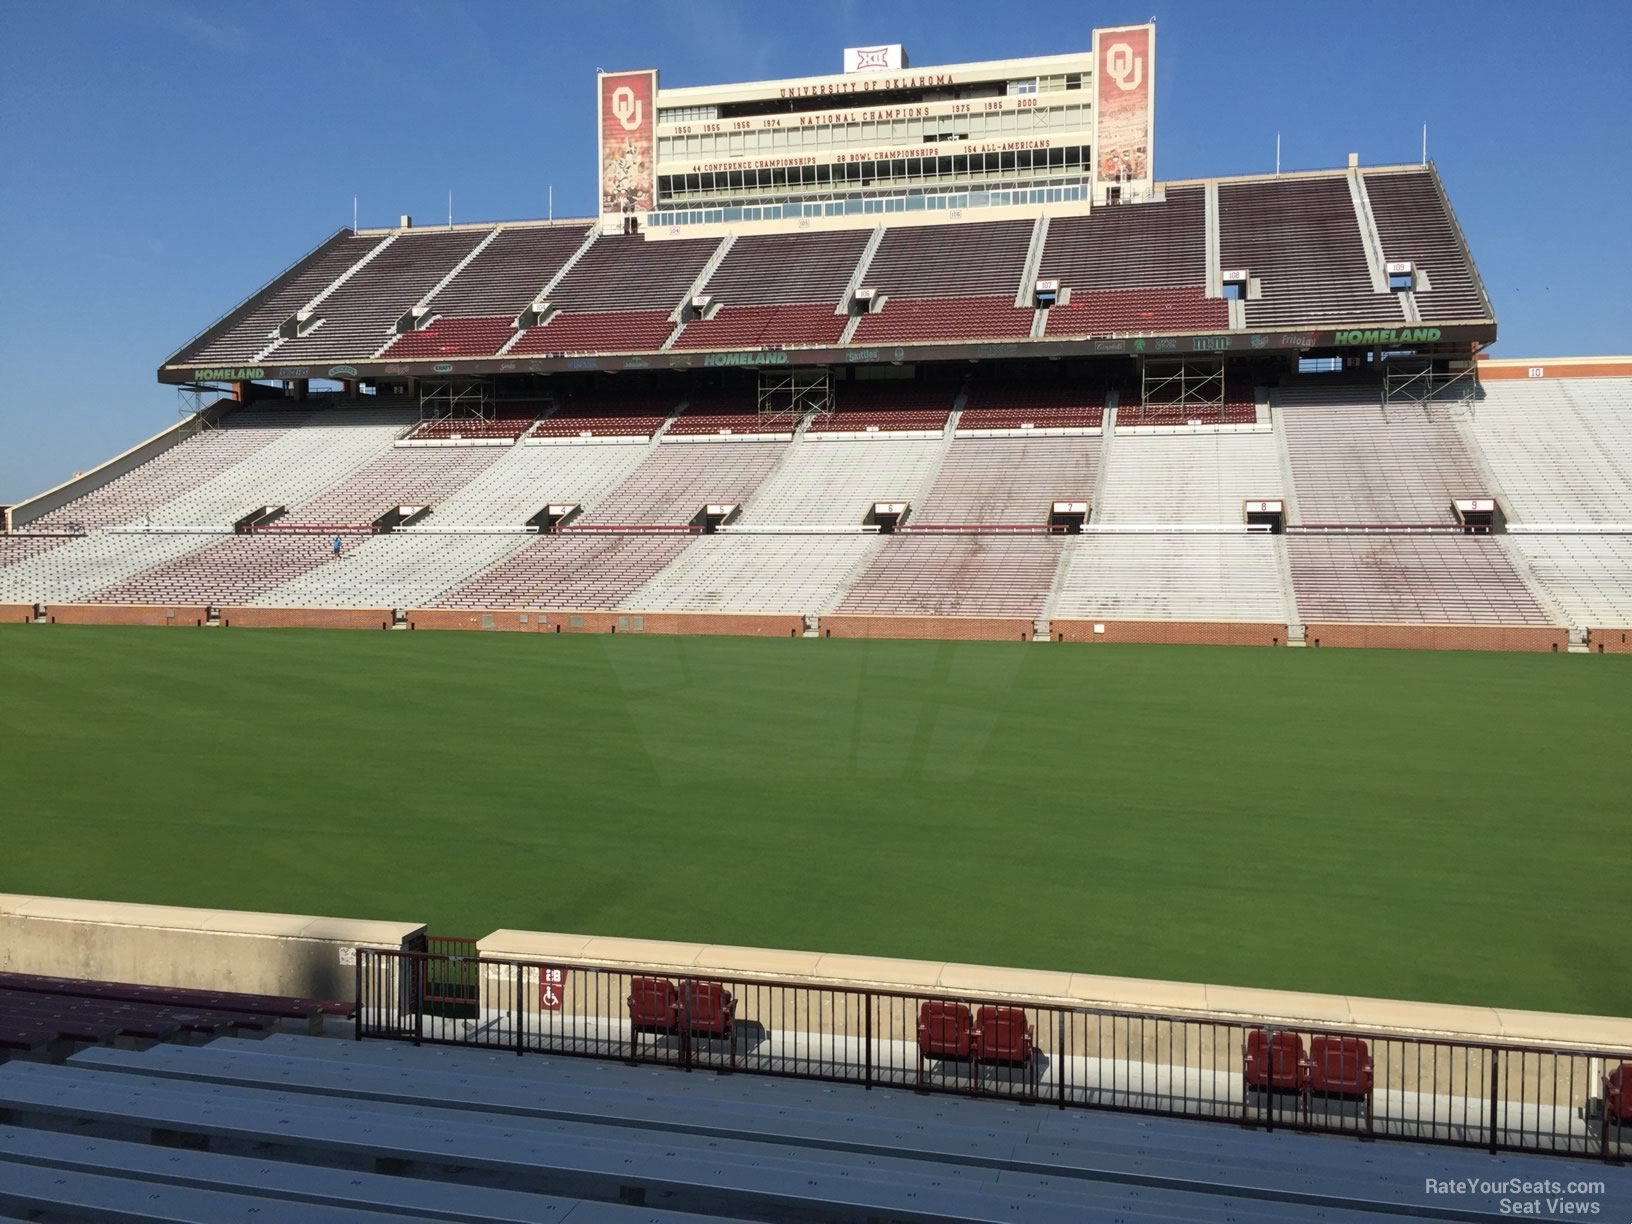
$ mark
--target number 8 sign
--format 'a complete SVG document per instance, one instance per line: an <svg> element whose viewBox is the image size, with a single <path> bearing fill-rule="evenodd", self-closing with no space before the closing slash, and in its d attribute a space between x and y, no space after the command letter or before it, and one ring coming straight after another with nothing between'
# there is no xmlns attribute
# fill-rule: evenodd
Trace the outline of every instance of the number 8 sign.
<svg viewBox="0 0 1632 1224"><path fill-rule="evenodd" d="M540 970L540 1009L546 1011L560 1011L563 1006L565 978L565 970L559 967L543 966Z"/></svg>

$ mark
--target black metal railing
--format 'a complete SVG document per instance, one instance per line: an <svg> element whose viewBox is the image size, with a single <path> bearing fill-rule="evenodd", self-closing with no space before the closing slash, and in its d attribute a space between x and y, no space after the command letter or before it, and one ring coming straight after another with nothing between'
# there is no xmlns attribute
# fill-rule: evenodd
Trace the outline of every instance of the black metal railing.
<svg viewBox="0 0 1632 1224"><path fill-rule="evenodd" d="M1618 1084L1630 1078L1632 1050L1591 1050L1459 1040L1305 1025L1252 1024L1241 1019L1013 1002L932 992L864 989L739 976L691 975L608 966L558 965L479 957L470 941L432 940L429 953L358 950L356 1036L597 1058L921 1090L1155 1115L1515 1151L1624 1159L1632 1155L1632 1113Z"/></svg>

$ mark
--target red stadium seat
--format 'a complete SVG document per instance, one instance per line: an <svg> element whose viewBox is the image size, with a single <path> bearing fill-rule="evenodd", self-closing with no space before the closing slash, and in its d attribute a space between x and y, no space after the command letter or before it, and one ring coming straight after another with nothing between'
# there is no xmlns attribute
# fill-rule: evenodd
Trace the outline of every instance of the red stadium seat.
<svg viewBox="0 0 1632 1224"><path fill-rule="evenodd" d="M1608 1074L1604 1081L1605 1114L1607 1119L1618 1124L1632 1123L1632 1063L1623 1063Z"/></svg>
<svg viewBox="0 0 1632 1224"><path fill-rule="evenodd" d="M687 1028L690 1034L730 1039L733 1034L735 1003L732 993L717 983L703 982L688 982L681 993Z"/></svg>
<svg viewBox="0 0 1632 1224"><path fill-rule="evenodd" d="M976 1041L977 1060L984 1064L1029 1065L1034 1059L1033 1030L1023 1010L1015 1007L982 1006L977 1014Z"/></svg>
<svg viewBox="0 0 1632 1224"><path fill-rule="evenodd" d="M1372 1089L1372 1062L1366 1042L1358 1038L1317 1036L1311 1040L1310 1054L1309 1087L1312 1093L1330 1096L1370 1097Z"/></svg>
<svg viewBox="0 0 1632 1224"><path fill-rule="evenodd" d="M1244 1079L1248 1089L1263 1091L1284 1091L1301 1092L1307 1084L1308 1071L1302 1039L1297 1034L1283 1031L1271 1034L1264 1030L1254 1030L1247 1035L1244 1057Z"/></svg>
<svg viewBox="0 0 1632 1224"><path fill-rule="evenodd" d="M681 1014L678 991L672 980L652 978L634 978L631 983L631 990L627 1000L633 1033L674 1033L679 1031Z"/></svg>
<svg viewBox="0 0 1632 1224"><path fill-rule="evenodd" d="M920 1006L917 1034L920 1056L926 1060L949 1059L967 1060L972 1057L974 1040L972 1013L968 1006L961 1003L929 1001Z"/></svg>

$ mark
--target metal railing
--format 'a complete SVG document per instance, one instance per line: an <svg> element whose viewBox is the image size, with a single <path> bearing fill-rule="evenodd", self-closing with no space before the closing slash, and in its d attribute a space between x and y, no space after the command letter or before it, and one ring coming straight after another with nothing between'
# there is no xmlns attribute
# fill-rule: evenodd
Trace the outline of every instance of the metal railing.
<svg viewBox="0 0 1632 1224"><path fill-rule="evenodd" d="M357 1039L385 1039L662 1064L680 1069L762 1074L1230 1123L1513 1151L1591 1156L1618 1162L1632 1156L1632 1118L1605 1107L1605 1078L1632 1059L1632 1050L1589 1050L1426 1037L1307 1025L1255 1024L1242 1019L1011 1002L938 993L828 986L741 976L691 975L608 966L558 965L480 957L469 942L434 941L431 953L357 950Z"/></svg>

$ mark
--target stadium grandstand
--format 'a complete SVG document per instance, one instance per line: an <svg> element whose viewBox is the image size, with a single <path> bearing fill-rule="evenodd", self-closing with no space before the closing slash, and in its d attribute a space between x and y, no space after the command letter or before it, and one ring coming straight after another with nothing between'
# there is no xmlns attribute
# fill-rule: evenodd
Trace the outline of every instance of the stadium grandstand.
<svg viewBox="0 0 1632 1224"><path fill-rule="evenodd" d="M1632 358L1491 359L1498 321L1438 170L1430 162L1166 181L1154 174L1154 24L1098 30L1084 53L913 69L899 46L850 49L842 75L662 90L655 70L598 74L599 208L584 218L339 230L162 360L156 374L192 407L175 427L0 513L0 617L9 622L777 636L805 660L829 637L1006 640L978 651L1055 662L1083 642L1412 647L1587 654L1632 652ZM1260 1221L1502 1218L1434 1186L1559 1181L1606 1219L1632 1214L1632 1020L781 949L499 930L481 938L431 935L423 925L0 894L0 1216L47 1220L970 1220ZM394 827L370 868L404 888L485 889L470 856L436 880L435 852ZM690 890L731 888L713 863L617 883L673 918ZM508 748L447 766L534 800L558 756L495 764ZM1027 746L1040 757L1119 713L1083 705ZM1298 829L1307 861L1373 855L1314 826ZM1385 952L1309 934L1332 975ZM594 719L562 692L527 731L552 752L551 720ZM334 717L337 751L349 764L377 731ZM411 747L436 753L435 711L404 718ZM641 706L631 735L694 735ZM1568 863L1585 888L1608 856L1596 843ZM1154 748L1162 768L1189 749L1178 730ZM366 810L375 778L334 788ZM298 875L293 843L257 854ZM1213 654L1323 664L1333 654ZM8 626L19 640L73 636Z"/></svg>

